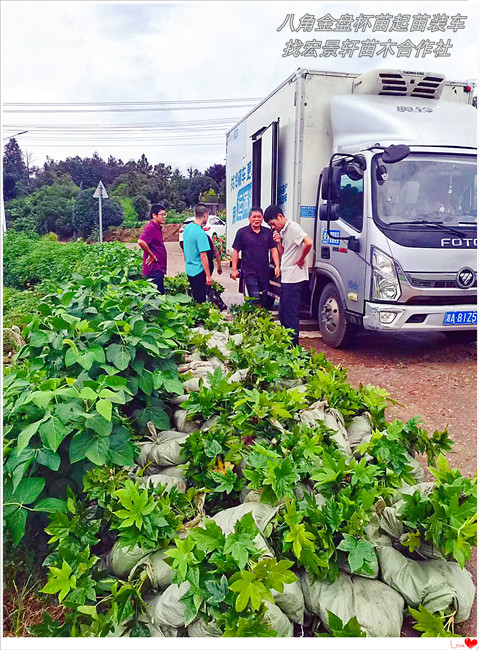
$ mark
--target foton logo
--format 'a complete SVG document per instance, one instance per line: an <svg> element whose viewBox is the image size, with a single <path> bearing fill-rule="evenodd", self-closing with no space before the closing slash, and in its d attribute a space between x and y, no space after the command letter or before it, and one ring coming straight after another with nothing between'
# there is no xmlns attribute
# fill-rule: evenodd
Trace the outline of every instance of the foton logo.
<svg viewBox="0 0 479 650"><path fill-rule="evenodd" d="M477 238L441 238L441 247L472 247L477 248Z"/></svg>
<svg viewBox="0 0 479 650"><path fill-rule="evenodd" d="M466 267L458 271L455 282L457 286L462 289L466 289L472 287L474 283L475 279L475 275L473 270Z"/></svg>

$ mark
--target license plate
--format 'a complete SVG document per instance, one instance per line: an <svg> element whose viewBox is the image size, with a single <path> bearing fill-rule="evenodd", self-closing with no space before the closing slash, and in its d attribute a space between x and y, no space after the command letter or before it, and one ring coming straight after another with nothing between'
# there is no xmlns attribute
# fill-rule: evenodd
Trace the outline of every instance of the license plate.
<svg viewBox="0 0 479 650"><path fill-rule="evenodd" d="M458 311L454 312L445 312L443 324L446 325L477 325L477 311Z"/></svg>

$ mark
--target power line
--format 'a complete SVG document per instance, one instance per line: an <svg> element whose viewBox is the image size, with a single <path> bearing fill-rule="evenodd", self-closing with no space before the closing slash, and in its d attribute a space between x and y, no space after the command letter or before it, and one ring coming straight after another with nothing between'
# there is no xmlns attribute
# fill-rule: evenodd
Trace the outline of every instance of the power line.
<svg viewBox="0 0 479 650"><path fill-rule="evenodd" d="M225 124L227 125L235 121L239 121L240 117L230 117L226 118L211 118L203 120L180 120L172 122L131 122L119 123L121 122L107 123L103 122L97 123L90 123L80 124L76 123L50 124L29 124L25 123L19 124L4 124L4 129L16 130L26 128L30 129L39 128L51 129L64 128L83 128L87 129L94 128L135 128L146 127L150 128L157 127L178 127L211 125L215 124L220 125Z"/></svg>
<svg viewBox="0 0 479 650"><path fill-rule="evenodd" d="M117 113L128 112L158 112L205 110L219 110L245 108L251 107L251 103L240 103L242 104L220 105L196 106L182 106L160 107L132 108L98 108L90 110L82 109L4 109L4 113L33 113L37 114L52 113L60 114L75 113L87 114L109 112Z"/></svg>
<svg viewBox="0 0 479 650"><path fill-rule="evenodd" d="M203 147L210 146L224 146L224 141L220 141L218 142L202 142L180 143L141 143L141 148L150 147L155 147L159 149L163 147L170 147L191 146L189 147L199 146ZM83 144L79 143L74 145L62 144L48 144L48 148L52 149L55 148L63 148L65 147L70 149L74 148L87 147L91 149L95 149L101 147L110 149L112 148L123 147L126 145L120 144ZM28 143L28 147L36 148L40 147L44 149L47 145L36 143Z"/></svg>
<svg viewBox="0 0 479 650"><path fill-rule="evenodd" d="M192 138L200 136L202 134L178 135L172 134L174 135L163 137L150 137L143 139L136 137L109 138L105 137L96 138L94 137L72 138L61 138L61 142L73 142L71 143L89 141L94 143L99 142L162 142L174 140L191 140ZM30 140L26 141L26 144L33 142L43 142L47 144L53 141L49 138L34 137ZM205 139L217 138L221 137L221 134L210 133L212 134L204 134ZM60 141L60 139L56 139L56 141ZM222 142L226 142L224 138Z"/></svg>
<svg viewBox="0 0 479 650"><path fill-rule="evenodd" d="M170 134L174 132L183 133L208 132L215 131L219 133L226 133L228 125L191 126L180 128L177 126L167 126L162 128L156 127L140 127L136 128L128 127L120 127L114 128L110 127L106 128L101 127L85 128L64 128L58 127L54 128L46 127L41 127L29 128L28 132L46 136L53 135L77 135L84 136L90 134L96 135L104 133L108 135L113 134L120 136L129 134L131 135L166 134Z"/></svg>
<svg viewBox="0 0 479 650"><path fill-rule="evenodd" d="M134 106L161 105L190 104L204 104L219 103L240 102L242 103L247 102L251 103L261 101L262 98L220 98L218 99L186 100L172 100L152 101L130 102L119 101L115 102L4 102L3 106L92 106L125 106L129 105Z"/></svg>

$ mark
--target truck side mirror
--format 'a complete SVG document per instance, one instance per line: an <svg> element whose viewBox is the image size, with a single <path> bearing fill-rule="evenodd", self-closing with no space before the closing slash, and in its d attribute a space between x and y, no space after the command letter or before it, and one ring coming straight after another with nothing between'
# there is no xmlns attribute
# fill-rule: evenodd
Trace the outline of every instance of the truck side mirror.
<svg viewBox="0 0 479 650"><path fill-rule="evenodd" d="M391 145L385 149L382 155L382 159L384 163L389 164L395 163L401 161L409 155L410 151L409 147L406 145Z"/></svg>
<svg viewBox="0 0 479 650"><path fill-rule="evenodd" d="M350 250L354 252L359 252L360 250L360 240L355 237L350 237L348 240L348 250Z"/></svg>
<svg viewBox="0 0 479 650"><path fill-rule="evenodd" d="M376 178L378 185L383 185L384 183L387 179L387 169L385 165L379 165L376 170Z"/></svg>
<svg viewBox="0 0 479 650"><path fill-rule="evenodd" d="M323 169L322 175L321 192L321 198L326 201L329 198L331 202L336 203L339 201L340 195L341 169L340 167L331 167L328 166ZM328 196L329 185L330 187L330 196ZM331 170L331 179L329 182L329 176Z"/></svg>
<svg viewBox="0 0 479 650"><path fill-rule="evenodd" d="M340 207L338 203L330 203L330 210L329 221L337 221L340 217ZM319 217L321 221L328 221L328 205L329 204L325 203L320 205L319 213Z"/></svg>
<svg viewBox="0 0 479 650"><path fill-rule="evenodd" d="M363 178L363 172L359 169L357 168L353 165L348 165L346 168L346 173L349 179L353 181L358 181Z"/></svg>

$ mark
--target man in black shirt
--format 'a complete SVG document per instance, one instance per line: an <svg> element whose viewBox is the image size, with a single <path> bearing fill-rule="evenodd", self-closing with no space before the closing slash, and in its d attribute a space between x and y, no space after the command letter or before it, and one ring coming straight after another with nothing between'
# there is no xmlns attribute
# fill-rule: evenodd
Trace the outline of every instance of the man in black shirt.
<svg viewBox="0 0 479 650"><path fill-rule="evenodd" d="M268 293L270 276L269 267L269 252L273 260L275 277L280 277L280 263L277 245L273 238L272 230L261 225L263 220L263 210L255 205L249 212L249 225L238 230L233 244L232 259L232 270L231 277L236 280L238 276L238 268L239 253L242 252L241 272L248 291L249 296L266 306Z"/></svg>

